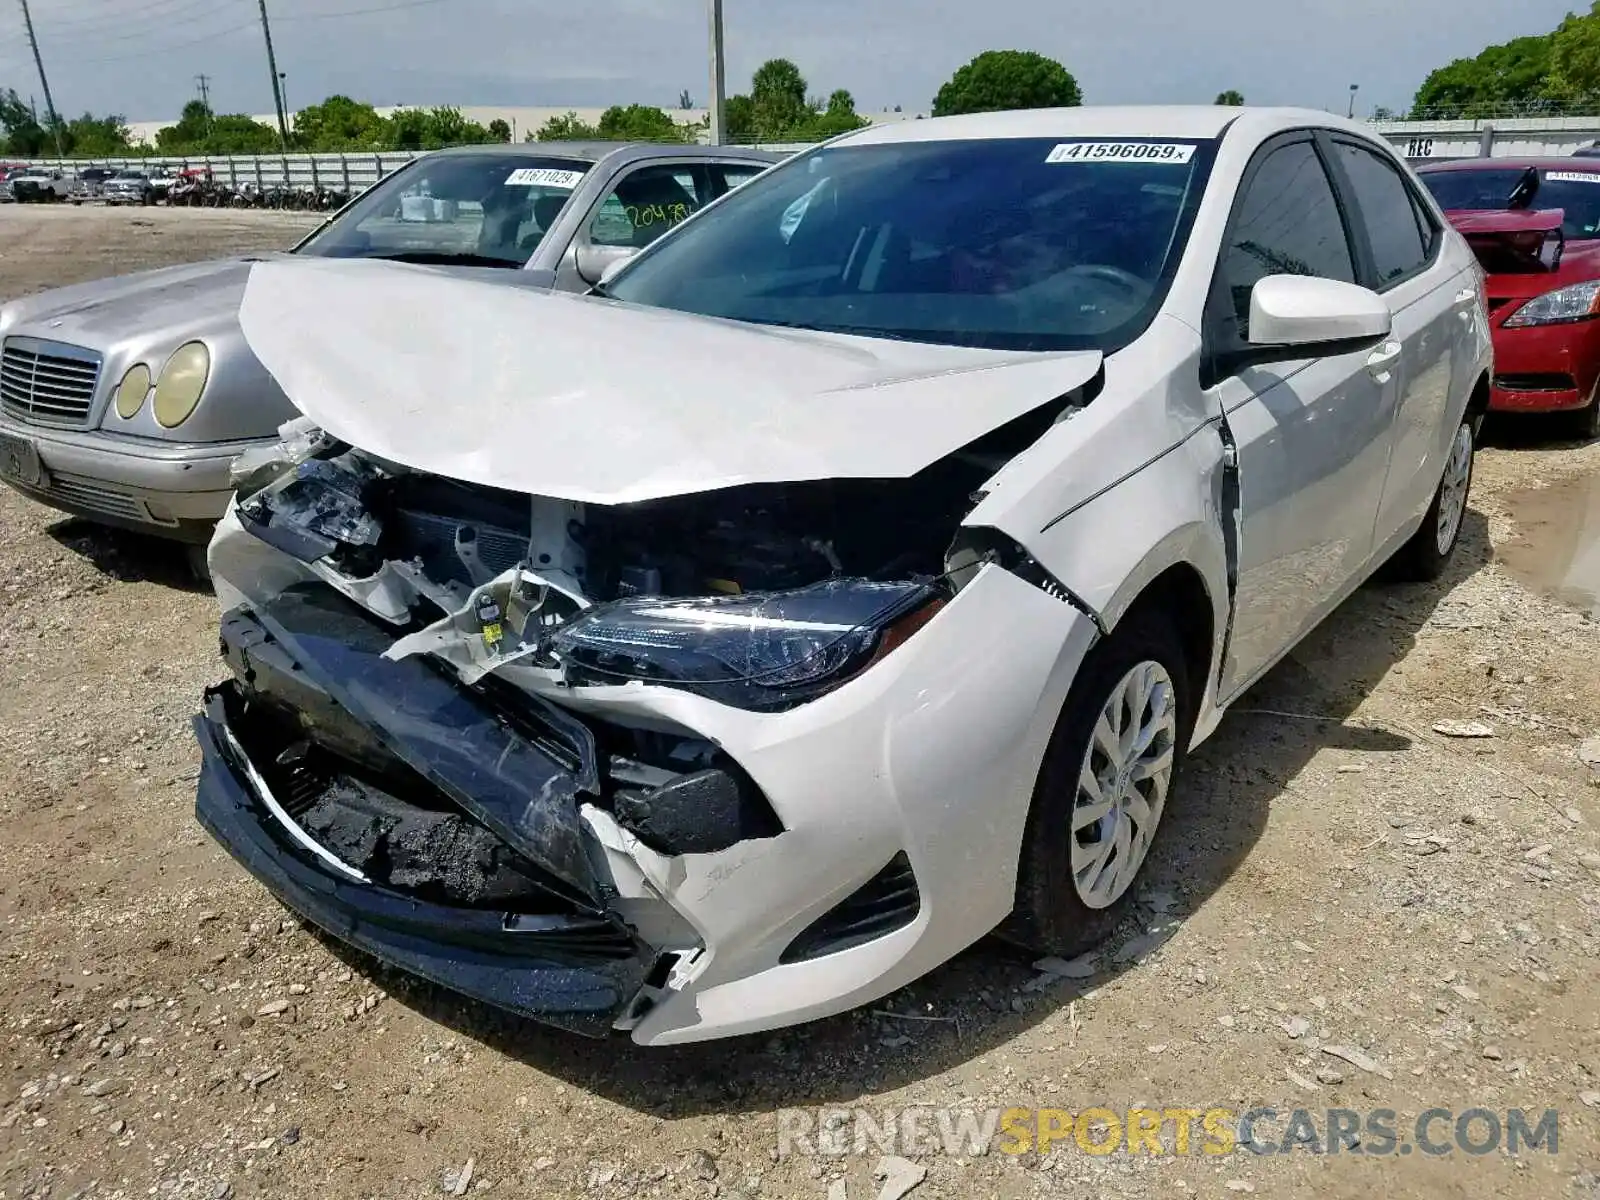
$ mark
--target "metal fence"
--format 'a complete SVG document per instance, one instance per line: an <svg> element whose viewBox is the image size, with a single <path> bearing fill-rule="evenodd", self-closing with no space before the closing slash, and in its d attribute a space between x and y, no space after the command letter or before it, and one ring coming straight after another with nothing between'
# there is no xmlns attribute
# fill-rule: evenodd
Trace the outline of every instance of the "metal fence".
<svg viewBox="0 0 1600 1200"><path fill-rule="evenodd" d="M179 171L207 167L217 182L235 189L250 183L258 187L325 188L351 195L357 194L427 151L370 151L309 154L165 156L18 160L52 169L60 169L70 175L90 167L125 168L146 171L164 167ZM803 144L767 144L758 148L787 153L806 148ZM528 143L527 150L538 153L538 143Z"/></svg>
<svg viewBox="0 0 1600 1200"><path fill-rule="evenodd" d="M417 157L420 152L392 151L286 155L164 156L52 160L37 160L35 164L73 174L88 167L129 168L146 172L163 166L177 171L208 167L216 181L236 189L249 183L260 187L327 188L353 195L369 187L394 170Z"/></svg>

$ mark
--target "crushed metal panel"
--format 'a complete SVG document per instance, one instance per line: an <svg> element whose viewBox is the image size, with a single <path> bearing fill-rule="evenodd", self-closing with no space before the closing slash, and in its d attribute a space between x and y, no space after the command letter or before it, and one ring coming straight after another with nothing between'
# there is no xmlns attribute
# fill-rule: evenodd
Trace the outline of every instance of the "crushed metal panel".
<svg viewBox="0 0 1600 1200"><path fill-rule="evenodd" d="M994 351L774 329L587 298L510 289L394 263L311 260L257 265L247 288L240 319L252 349L299 408L334 436L382 459L460 481L572 501L616 504L764 482L907 477L989 432L1080 387L1100 370L1099 352L1044 354Z"/></svg>
<svg viewBox="0 0 1600 1200"><path fill-rule="evenodd" d="M253 615L293 659L297 671L370 732L394 756L440 788L453 801L563 886L565 897L593 912L601 908L585 850L577 800L580 786L593 765L573 771L558 763L510 724L418 657L393 662L382 656L390 640L356 609L324 588L291 589L254 610Z"/></svg>

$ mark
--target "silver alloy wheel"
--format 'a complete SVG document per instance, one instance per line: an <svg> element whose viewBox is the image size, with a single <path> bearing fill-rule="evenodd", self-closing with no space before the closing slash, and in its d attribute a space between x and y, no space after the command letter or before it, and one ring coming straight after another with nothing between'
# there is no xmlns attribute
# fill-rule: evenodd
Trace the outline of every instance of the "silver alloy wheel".
<svg viewBox="0 0 1600 1200"><path fill-rule="evenodd" d="M1473 435L1469 424L1463 423L1458 429L1441 482L1435 534L1438 553L1443 556L1449 553L1457 537L1465 510L1473 457Z"/></svg>
<svg viewBox="0 0 1600 1200"><path fill-rule="evenodd" d="M1177 720L1175 686L1164 665L1149 659L1131 668L1111 691L1094 726L1079 775L1071 822L1071 867L1077 896L1089 909L1107 909L1125 893L1141 869L1160 821L1170 785L1176 745Z"/></svg>

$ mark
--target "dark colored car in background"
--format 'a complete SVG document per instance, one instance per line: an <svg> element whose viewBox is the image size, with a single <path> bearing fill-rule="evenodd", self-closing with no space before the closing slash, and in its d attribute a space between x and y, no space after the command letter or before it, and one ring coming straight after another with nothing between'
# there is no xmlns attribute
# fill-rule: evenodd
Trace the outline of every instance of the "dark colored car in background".
<svg viewBox="0 0 1600 1200"><path fill-rule="evenodd" d="M1561 413L1579 437L1600 437L1600 159L1566 158L1460 160L1423 166L1417 172L1447 217L1474 249L1484 269L1495 358L1490 408L1504 412Z"/></svg>

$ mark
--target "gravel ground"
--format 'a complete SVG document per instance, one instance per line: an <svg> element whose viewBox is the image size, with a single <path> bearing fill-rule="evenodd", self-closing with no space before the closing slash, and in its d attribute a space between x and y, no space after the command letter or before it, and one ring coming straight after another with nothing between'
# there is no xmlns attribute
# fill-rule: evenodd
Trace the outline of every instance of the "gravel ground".
<svg viewBox="0 0 1600 1200"><path fill-rule="evenodd" d="M1600 445L1553 447L1522 426L1483 454L1455 574L1440 585L1363 589L1242 704L1198 757L1153 863L1139 916L1087 971L1041 972L988 943L871 1010L732 1044L661 1051L569 1038L407 981L306 931L205 837L191 816L197 754L187 725L203 686L219 677L213 601L186 583L181 554L67 519L0 489L0 862L0 1196L363 1196L802 1197L933 1197L1333 1195L1600 1197L1600 783L1579 748L1600 730L1600 628L1584 612L1529 590L1497 557L1518 539L1517 498L1552 491L1600 513ZM1395 1109L1402 1140L1426 1109L1560 1110L1558 1149L1488 1154L1085 1154L1067 1139L1053 1153L946 1155L909 1142L841 1157L778 1151L778 1110L793 1107L1138 1107L1297 1108ZM0 297L151 264L292 243L308 221L274 213L0 209ZM1433 731L1442 720L1483 722L1493 736L1461 740Z"/></svg>

